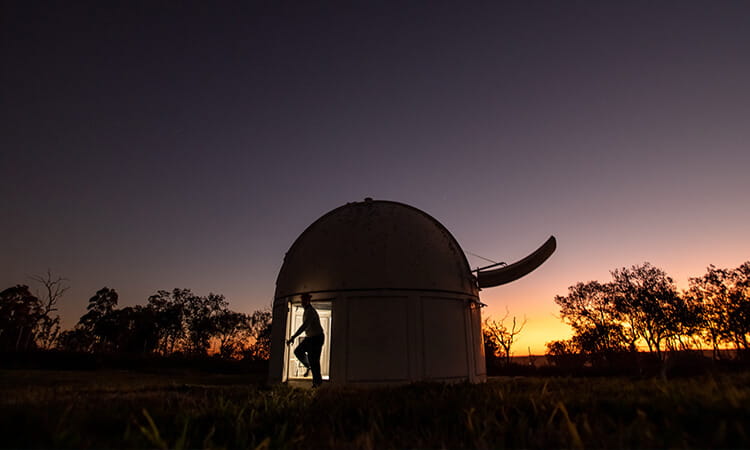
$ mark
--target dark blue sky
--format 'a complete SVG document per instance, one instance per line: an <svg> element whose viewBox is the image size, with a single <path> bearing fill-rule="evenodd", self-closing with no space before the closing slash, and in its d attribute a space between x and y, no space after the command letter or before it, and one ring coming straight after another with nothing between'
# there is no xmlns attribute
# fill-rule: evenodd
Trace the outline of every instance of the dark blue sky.
<svg viewBox="0 0 750 450"><path fill-rule="evenodd" d="M559 337L548 330L555 310L552 298L577 281L608 278L607 270L651 260L683 284L710 263L733 267L750 258L747 194L750 184L750 3L742 1L692 2L491 2L466 5L460 2L341 2L322 6L301 2L3 2L0 27L2 32L0 166L3 218L0 224L0 287L30 282L27 276L50 269L70 279L72 287L60 305L66 325L73 325L96 290L106 285L119 291L122 304L143 303L155 290L182 287L225 294L235 310L250 311L270 304L284 253L307 225L332 208L368 197L404 202L428 212L448 227L466 250L506 262L523 257L553 233L559 238L559 252L537 272L508 286L482 292L489 314L500 315L507 304L513 314L529 316L530 345Z"/></svg>

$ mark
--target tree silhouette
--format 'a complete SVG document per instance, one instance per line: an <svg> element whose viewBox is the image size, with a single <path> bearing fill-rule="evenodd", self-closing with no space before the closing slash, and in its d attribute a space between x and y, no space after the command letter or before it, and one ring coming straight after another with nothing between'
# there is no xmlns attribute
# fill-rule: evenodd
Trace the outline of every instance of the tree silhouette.
<svg viewBox="0 0 750 450"><path fill-rule="evenodd" d="M612 271L615 305L625 324L624 329L632 345L642 338L646 343L650 351L655 352L659 358L663 359L663 345L667 339L680 332L680 317L682 300L679 296L673 281L662 269L656 268L646 261L646 263Z"/></svg>
<svg viewBox="0 0 750 450"><path fill-rule="evenodd" d="M147 304L117 309L119 294L113 289L104 286L89 299L87 309L73 329L67 330L56 336L58 348L69 351L118 354L131 353L168 355L178 352L192 356L207 356L212 343L217 343L220 356L227 358L243 357L257 360L268 359L270 355L270 337L271 315L269 311L256 311L250 315L231 311L224 296L211 293L206 296L195 295L190 289L161 290L148 298ZM34 278L45 286L46 292L43 302L30 293L28 286L20 285L9 288L0 293L0 351L25 351L39 348L48 349L50 330L49 313L56 310L56 303L67 288L63 278L54 278L49 271L46 276Z"/></svg>
<svg viewBox="0 0 750 450"><path fill-rule="evenodd" d="M210 344L210 340L217 332L217 318L227 308L228 304L224 296L210 293L208 296L203 297L195 295L190 295L186 297L185 320L187 340L186 351L191 354L198 355L203 355L207 354Z"/></svg>
<svg viewBox="0 0 750 450"><path fill-rule="evenodd" d="M119 296L115 290L105 287L97 291L94 296L90 298L87 308L87 313L81 317L77 326L84 332L89 334L91 343L94 351L110 351L115 338L117 326L111 316L117 305ZM82 332L78 339L85 340L84 334Z"/></svg>
<svg viewBox="0 0 750 450"><path fill-rule="evenodd" d="M614 288L612 284L602 284L596 281L591 281L587 283L579 283L568 288L568 296L556 296L554 300L560 307L561 318L573 328L575 347L592 357L605 356L610 353L624 351L627 347L626 336L621 322L622 316L616 307L614 296Z"/></svg>
<svg viewBox="0 0 750 450"><path fill-rule="evenodd" d="M511 350L516 338L522 331L526 323L526 317L519 325L515 316L513 317L509 326L505 325L505 322L509 316L509 312L506 308L506 314L498 321L492 320L488 317L484 323L484 328L487 338L492 342L491 346L493 346L500 351L500 355L504 360L506 365L510 364L511 354Z"/></svg>
<svg viewBox="0 0 750 450"><path fill-rule="evenodd" d="M727 331L737 350L741 350L746 357L749 349L750 325L750 260L737 268L731 271L729 279L730 283L729 296L730 300L729 313L729 326Z"/></svg>
<svg viewBox="0 0 750 450"><path fill-rule="evenodd" d="M733 345L736 350L746 352L748 348L748 336L750 332L750 260L735 269L720 269L710 265L703 276L689 279L689 288L685 295L699 312L701 318L699 332L703 339L713 350L715 359L719 357L719 349L721 345L726 344Z"/></svg>
<svg viewBox="0 0 750 450"><path fill-rule="evenodd" d="M216 328L217 332L215 336L219 344L219 355L223 358L238 358L242 357L254 360L267 360L270 356L270 333L271 315L270 311L260 310L249 315L228 310L224 310L216 318Z"/></svg>
<svg viewBox="0 0 750 450"><path fill-rule="evenodd" d="M225 359L229 359L239 357L249 344L251 325L249 315L228 310L226 310L215 316L216 339L218 340L219 348L219 355Z"/></svg>
<svg viewBox="0 0 750 450"><path fill-rule="evenodd" d="M488 367L493 367L497 365L497 362L501 353L501 349L494 338L493 334L488 330L487 326L483 326L482 329L483 340L485 359Z"/></svg>
<svg viewBox="0 0 750 450"><path fill-rule="evenodd" d="M176 348L181 348L186 335L186 330L184 324L186 312L185 305L188 297L193 293L188 289L175 289L172 291L160 290L155 294L148 298L148 307L152 309L156 315L156 320L158 332L158 339L157 350L162 354L170 354L174 352Z"/></svg>
<svg viewBox="0 0 750 450"><path fill-rule="evenodd" d="M94 345L94 338L93 334L77 326L72 329L63 331L60 335L58 341L58 347L62 350L72 352L91 352Z"/></svg>
<svg viewBox="0 0 750 450"><path fill-rule="evenodd" d="M271 338L272 315L269 310L256 310L250 316L250 333L251 343L244 354L246 358L253 360L267 360L270 358Z"/></svg>
<svg viewBox="0 0 750 450"><path fill-rule="evenodd" d="M103 317L113 311L118 304L119 296L115 290L105 287L103 287L90 299L87 308L87 313L80 318L79 324L86 328L93 329L94 324Z"/></svg>
<svg viewBox="0 0 750 450"><path fill-rule="evenodd" d="M693 280L692 294L680 296L671 278L663 270L646 263L611 271L613 281L609 283L592 281L571 286L566 296L556 296L555 301L560 307L561 319L573 328L574 334L569 341L555 341L548 344L548 354L562 361L572 352L580 353L593 364L622 359L624 350L637 351L639 343L644 343L661 361L665 361L666 351L684 350L699 346L699 337L704 321L705 304L698 294L707 282Z"/></svg>
<svg viewBox="0 0 750 450"><path fill-rule="evenodd" d="M720 359L720 345L726 337L725 333L728 323L729 296L726 282L727 272L710 264L704 276L689 278L689 287L683 296L687 301L693 304L695 309L699 309L701 321L699 332L701 339L711 347L714 359Z"/></svg>
<svg viewBox="0 0 750 450"><path fill-rule="evenodd" d="M56 313L53 317L52 313L58 310L57 303L70 286L67 285L67 279L58 276L54 276L49 268L45 274L35 275L30 278L42 285L42 293L37 292L37 296L42 304L42 315L39 320L39 328L37 336L38 346L43 349L51 349L55 344L60 332L60 317Z"/></svg>
<svg viewBox="0 0 750 450"><path fill-rule="evenodd" d="M0 351L25 351L37 348L37 339L40 329L40 323L45 316L44 312L45 308L38 298L30 293L28 286L24 285L19 285L5 289L0 294Z"/></svg>
<svg viewBox="0 0 750 450"><path fill-rule="evenodd" d="M197 356L207 354L213 337L221 333L219 327L225 325L221 323L223 313L227 311L228 303L224 296L211 293L206 296L198 296L189 289L174 289L170 291L161 290L148 298L148 307L154 312L158 333L158 339L157 350L163 354L170 354L178 351Z"/></svg>
<svg viewBox="0 0 750 450"><path fill-rule="evenodd" d="M137 304L136 306L113 310L103 318L107 326L107 341L110 352L136 354L149 354L155 350L158 338L154 314L152 310Z"/></svg>
<svg viewBox="0 0 750 450"><path fill-rule="evenodd" d="M555 366L567 369L576 369L582 367L586 361L586 357L573 339L566 340L558 340L546 343L547 349L545 355L550 363Z"/></svg>

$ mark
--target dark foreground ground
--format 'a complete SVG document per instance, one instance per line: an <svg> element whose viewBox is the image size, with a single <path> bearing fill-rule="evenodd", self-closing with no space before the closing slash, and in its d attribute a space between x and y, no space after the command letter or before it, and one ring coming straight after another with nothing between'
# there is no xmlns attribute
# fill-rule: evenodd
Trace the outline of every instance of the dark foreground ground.
<svg viewBox="0 0 750 450"><path fill-rule="evenodd" d="M284 386L265 387L248 375L209 375L180 372L151 374L122 371L82 371L2 370L0 374L0 447L9 448L493 448L586 448L750 448L750 374L746 373L669 380L612 378L497 378L480 385L421 384L390 388L364 389L324 387L315 391Z"/></svg>

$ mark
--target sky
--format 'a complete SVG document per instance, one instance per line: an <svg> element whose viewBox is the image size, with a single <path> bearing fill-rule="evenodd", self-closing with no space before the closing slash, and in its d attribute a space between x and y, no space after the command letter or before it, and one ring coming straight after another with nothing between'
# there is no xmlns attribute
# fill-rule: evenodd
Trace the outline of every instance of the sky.
<svg viewBox="0 0 750 450"><path fill-rule="evenodd" d="M543 353L545 342L570 336L569 328L559 322L554 298L579 281L610 280L609 270L649 262L669 272L681 289L710 264L733 268L750 259L748 191L750 179L750 3L744 1L512 2L325 2L283 1L227 2L49 2L3 1L0 16L0 207L0 288L33 283L29 277L49 270L68 279L71 287L59 304L65 328L73 326L96 291L105 286L118 290L121 305L143 304L157 289L188 288L199 294L223 293L234 310L248 312L270 306L285 251L308 225L333 208L368 197L403 202L423 210L444 224L467 252L509 263L527 256L552 234L559 240L557 252L535 272L508 285L482 290L483 317L501 318L506 313L528 320L514 353ZM472 268L487 263L468 254Z"/></svg>

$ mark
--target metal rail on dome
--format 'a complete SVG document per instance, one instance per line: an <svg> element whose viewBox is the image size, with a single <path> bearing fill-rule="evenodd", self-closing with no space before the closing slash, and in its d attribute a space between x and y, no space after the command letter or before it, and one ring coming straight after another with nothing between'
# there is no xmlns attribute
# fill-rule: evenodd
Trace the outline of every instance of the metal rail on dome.
<svg viewBox="0 0 750 450"><path fill-rule="evenodd" d="M477 268L473 270L472 269L472 273L477 272L499 266L507 266L507 263L503 262L499 262L486 266Z"/></svg>

